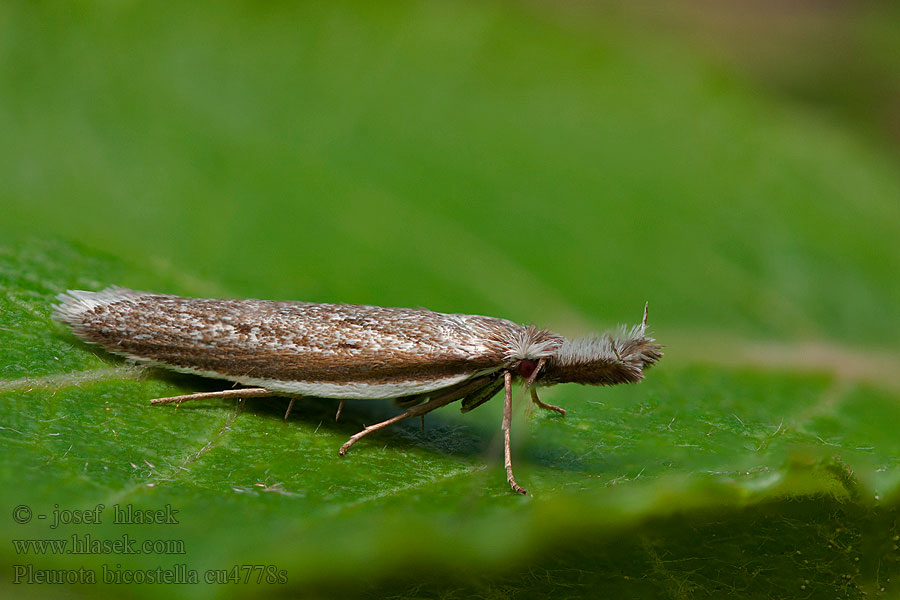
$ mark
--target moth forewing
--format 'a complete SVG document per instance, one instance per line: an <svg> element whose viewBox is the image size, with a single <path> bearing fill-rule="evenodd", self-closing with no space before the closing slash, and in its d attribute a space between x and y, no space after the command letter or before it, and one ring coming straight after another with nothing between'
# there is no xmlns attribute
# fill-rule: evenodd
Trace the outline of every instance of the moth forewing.
<svg viewBox="0 0 900 600"><path fill-rule="evenodd" d="M464 315L444 315L421 309L404 309L367 306L250 300L192 299L112 288L99 293L73 292L61 296L56 316L70 325L78 336L109 351L140 362L291 394L339 398L393 398L425 393L462 383L480 372L501 369L506 361L506 332L513 323L499 319Z"/></svg>
<svg viewBox="0 0 900 600"><path fill-rule="evenodd" d="M217 378L256 387L158 399L154 403L177 402L200 398L273 395L326 397L343 399L397 399L406 410L395 417L363 429L342 446L340 455L363 436L406 418L423 414L461 399L463 412L474 409L504 389L504 453L508 479L512 490L525 493L512 476L509 440L511 389L514 379L524 380L536 406L566 414L563 409L541 402L532 383L543 385L566 382L605 385L638 381L645 370L662 356L661 347L646 335L646 306L642 324L617 335L571 341L548 330L491 317L433 312L425 309L391 308L365 305L189 298L111 287L99 292L71 290L59 295L54 317L70 326L78 337L125 358L182 372Z"/></svg>

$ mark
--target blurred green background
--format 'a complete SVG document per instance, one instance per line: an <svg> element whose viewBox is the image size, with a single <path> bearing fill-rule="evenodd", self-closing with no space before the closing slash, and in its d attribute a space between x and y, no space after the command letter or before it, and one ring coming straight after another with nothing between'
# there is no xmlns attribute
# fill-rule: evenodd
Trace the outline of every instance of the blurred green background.
<svg viewBox="0 0 900 600"><path fill-rule="evenodd" d="M0 7L0 278L4 293L0 338L0 445L5 453L0 521L4 589L36 597L103 596L105 587L12 584L16 563L58 569L121 563L127 570L180 562L200 571L236 564L273 564L287 571L289 583L118 587L115 592L140 597L332 596L347 593L397 597L546 596L682 597L719 595L863 597L891 593L885 580L898 575L896 510L900 493L900 342L900 42L900 11L890 3L619 3L486 2L283 3L5 2ZM576 335L639 319L644 300L667 355L644 384L624 389L558 388L546 396L571 410L566 421L540 414L516 422L518 477L534 496L511 497L498 462L498 405L461 417L451 408L432 416L427 433L403 425L337 460L339 444L363 424L394 413L388 403L354 403L335 426L332 402L305 401L285 425L279 401L150 410L146 399L217 387L197 378L138 373L79 342L48 318L54 294L71 287L98 289L111 284L184 294L378 304L500 316ZM19 525L7 517L15 505L91 507L98 503L180 508L179 528L74 528L65 535L179 537L189 548L182 557L24 556L6 539L61 537L39 524Z"/></svg>

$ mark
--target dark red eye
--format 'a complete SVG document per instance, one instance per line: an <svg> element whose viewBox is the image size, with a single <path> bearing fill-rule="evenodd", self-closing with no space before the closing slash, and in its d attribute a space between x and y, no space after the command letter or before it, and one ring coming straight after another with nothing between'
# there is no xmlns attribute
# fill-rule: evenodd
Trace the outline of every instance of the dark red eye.
<svg viewBox="0 0 900 600"><path fill-rule="evenodd" d="M518 369L521 375L526 379L530 377L533 373L537 365L537 363L531 360L523 360L519 365Z"/></svg>

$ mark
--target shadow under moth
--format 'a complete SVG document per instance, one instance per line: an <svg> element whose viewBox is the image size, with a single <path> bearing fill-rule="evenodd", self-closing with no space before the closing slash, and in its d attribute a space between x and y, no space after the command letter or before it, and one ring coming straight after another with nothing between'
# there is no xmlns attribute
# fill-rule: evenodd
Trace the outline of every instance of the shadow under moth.
<svg viewBox="0 0 900 600"><path fill-rule="evenodd" d="M99 292L71 290L59 295L54 317L69 326L83 340L135 361L186 373L227 380L252 387L155 399L151 403L166 403L209 398L291 397L286 419L297 396L309 396L341 399L336 419L346 399L393 399L405 412L357 432L338 450L341 457L362 437L410 417L420 416L460 399L463 413L475 409L504 389L503 433L506 477L514 492L527 493L513 477L510 448L513 381L522 380L536 406L565 415L566 410L540 401L536 387L564 383L607 385L636 382L643 378L643 371L662 358L661 346L646 334L647 305L641 324L602 335L570 340L550 331L497 318L475 315L438 313L423 309L279 301L187 298L111 287Z"/></svg>

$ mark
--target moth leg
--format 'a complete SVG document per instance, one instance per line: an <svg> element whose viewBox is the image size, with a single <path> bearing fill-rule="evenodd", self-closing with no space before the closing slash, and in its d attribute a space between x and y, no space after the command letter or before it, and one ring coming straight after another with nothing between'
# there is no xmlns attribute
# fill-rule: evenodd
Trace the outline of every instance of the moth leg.
<svg viewBox="0 0 900 600"><path fill-rule="evenodd" d="M284 420L287 421L295 402L295 398L291 398L288 406L284 416Z"/></svg>
<svg viewBox="0 0 900 600"><path fill-rule="evenodd" d="M163 398L158 398L150 400L151 404L179 403L191 400L196 400L212 398L232 398L269 397L279 395L279 392L271 391L265 388L247 388L243 389L234 389L212 392L197 393Z"/></svg>
<svg viewBox="0 0 900 600"><path fill-rule="evenodd" d="M526 390L530 388L536 379L538 375L546 363L547 359L545 358L540 358L530 376L526 379L524 387Z"/></svg>
<svg viewBox="0 0 900 600"><path fill-rule="evenodd" d="M539 407L545 410L555 411L563 416L566 416L567 411L560 407L550 404L545 403L539 399L537 392L535 387L531 387L530 390L532 402Z"/></svg>
<svg viewBox="0 0 900 600"><path fill-rule="evenodd" d="M476 378L467 384L453 389L442 395L415 406L396 416L379 423L364 427L364 429L353 435L339 450L339 455L344 456L351 446L368 434L386 427L410 417L422 416L431 411L451 403L464 397L473 390L484 385L485 378Z"/></svg>
<svg viewBox="0 0 900 600"><path fill-rule="evenodd" d="M504 461L507 474L507 479L513 491L523 494L527 494L527 490L518 485L512 473L510 439L510 428L512 412L512 375L508 370L504 374L504 382L505 392L504 407L502 423L502 428L504 435Z"/></svg>
<svg viewBox="0 0 900 600"><path fill-rule="evenodd" d="M437 398L416 406L392 418L373 425L364 427L364 429L352 436L339 450L339 455L343 456L351 446L363 437L375 431L379 430L410 417L424 415L425 413L445 405L460 398L454 394Z"/></svg>
<svg viewBox="0 0 900 600"><path fill-rule="evenodd" d="M341 399L335 416L335 421L339 421L338 420L343 409L345 405L346 401L345 399Z"/></svg>

